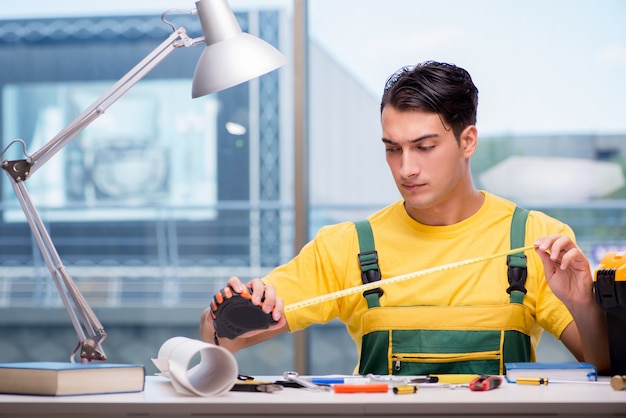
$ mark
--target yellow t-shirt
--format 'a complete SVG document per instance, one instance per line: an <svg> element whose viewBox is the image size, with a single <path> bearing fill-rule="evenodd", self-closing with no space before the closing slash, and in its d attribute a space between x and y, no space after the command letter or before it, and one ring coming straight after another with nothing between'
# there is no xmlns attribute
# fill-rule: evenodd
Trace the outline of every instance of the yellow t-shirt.
<svg viewBox="0 0 626 418"><path fill-rule="evenodd" d="M371 224L383 280L389 278L464 260L504 252L510 249L510 226L516 204L483 191L485 202L478 212L464 221L448 226L428 226L415 221L406 212L402 201L398 201L368 217ZM321 228L315 238L290 262L275 269L263 279L265 283L273 284L286 305L333 292L361 285L361 273L358 261L359 246L356 228L351 221ZM385 293L380 299L381 306L435 305L439 306L504 304L509 302L506 258L502 257L416 278L383 287ZM526 252L528 271L524 301L536 323L530 335L535 349L543 328L558 338L573 318L564 305L552 292L547 283L540 258L532 250ZM359 293L286 313L290 331L296 331L316 323L326 323L337 318L345 324L360 353L363 331L360 317L368 307L365 298ZM525 245L532 245L536 238L552 234L574 235L570 227L540 212L531 211L527 220Z"/></svg>

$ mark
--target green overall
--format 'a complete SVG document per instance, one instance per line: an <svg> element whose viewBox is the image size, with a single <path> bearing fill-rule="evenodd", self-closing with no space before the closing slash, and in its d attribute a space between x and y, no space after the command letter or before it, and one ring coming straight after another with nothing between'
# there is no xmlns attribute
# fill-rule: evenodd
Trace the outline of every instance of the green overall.
<svg viewBox="0 0 626 418"><path fill-rule="evenodd" d="M413 306L391 307L380 306L379 298L384 293L380 287L363 293L369 308L362 318L364 330L359 368L359 374L406 375L439 374L449 373L460 374L504 374L504 362L534 361L530 340L530 330L534 322L528 310L522 303L525 294L526 266L526 256L521 252L507 257L510 300L508 304L484 306ZM356 222L360 248L359 261L361 265L363 284L380 280L381 276L371 228L368 220ZM512 219L510 244L512 249L524 246L527 209L516 208Z"/></svg>

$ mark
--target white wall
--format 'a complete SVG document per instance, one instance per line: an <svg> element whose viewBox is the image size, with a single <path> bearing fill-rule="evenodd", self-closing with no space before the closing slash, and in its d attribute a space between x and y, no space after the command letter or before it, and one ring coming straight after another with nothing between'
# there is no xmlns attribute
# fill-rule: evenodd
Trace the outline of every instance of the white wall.
<svg viewBox="0 0 626 418"><path fill-rule="evenodd" d="M310 49L310 191L310 200L312 205L327 204L351 205L356 204L389 204L400 197L385 160L384 147L381 140L380 114L379 110L380 96L375 96L314 42L310 42ZM384 81L381 80L381 94Z"/></svg>

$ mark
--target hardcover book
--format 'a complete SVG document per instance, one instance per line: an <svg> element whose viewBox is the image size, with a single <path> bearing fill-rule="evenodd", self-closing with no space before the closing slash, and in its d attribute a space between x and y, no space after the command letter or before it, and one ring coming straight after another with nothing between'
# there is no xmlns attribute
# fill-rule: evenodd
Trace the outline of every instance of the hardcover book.
<svg viewBox="0 0 626 418"><path fill-rule="evenodd" d="M523 377L540 378L557 381L597 381L597 370L592 364L584 362L514 362L512 363L505 363L506 375L507 381L514 383L518 377Z"/></svg>
<svg viewBox="0 0 626 418"><path fill-rule="evenodd" d="M137 392L143 391L145 380L145 369L143 365L131 364L96 363L44 362L25 362L23 363L0 363L0 393L15 394L44 395L58 396L63 395L78 395L112 393Z"/></svg>

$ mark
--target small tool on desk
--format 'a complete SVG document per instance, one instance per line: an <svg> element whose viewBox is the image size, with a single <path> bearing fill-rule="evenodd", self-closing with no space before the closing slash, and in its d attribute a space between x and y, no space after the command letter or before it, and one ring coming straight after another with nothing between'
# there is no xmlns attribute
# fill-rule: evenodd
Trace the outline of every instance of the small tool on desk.
<svg viewBox="0 0 626 418"><path fill-rule="evenodd" d="M473 391L487 391L495 389L500 386L502 382L502 378L499 376L485 375L481 375L469 383L469 389Z"/></svg>
<svg viewBox="0 0 626 418"><path fill-rule="evenodd" d="M371 382L382 382L387 383L391 385L407 385L411 377L409 376L387 375L370 374L365 375L366 378L370 379Z"/></svg>
<svg viewBox="0 0 626 418"><path fill-rule="evenodd" d="M558 380L545 378L541 377L527 376L518 376L515 383L523 385L547 385L550 383L555 383L578 384L590 384L594 385L603 384L609 384L609 382L595 381L589 381L567 380Z"/></svg>
<svg viewBox="0 0 626 418"><path fill-rule="evenodd" d="M427 376L417 376L410 379L408 383L411 384L432 383L438 383L439 381L439 377L437 376L425 375Z"/></svg>
<svg viewBox="0 0 626 418"><path fill-rule="evenodd" d="M237 381L234 386L230 389L231 391L248 392L274 392L282 390L284 388L282 386L271 382L263 381L257 381L254 377L246 375L239 374L237 377Z"/></svg>
<svg viewBox="0 0 626 418"><path fill-rule="evenodd" d="M371 383L370 379L366 377L353 376L347 377L333 377L327 376L329 377L315 377L311 378L311 382L315 384L325 385L340 384L356 384Z"/></svg>
<svg viewBox="0 0 626 418"><path fill-rule="evenodd" d="M611 378L610 383L611 387L615 390L619 391L624 390L626 390L626 376L616 375Z"/></svg>
<svg viewBox="0 0 626 418"><path fill-rule="evenodd" d="M412 376L384 375L368 374L364 377L370 378L372 382L385 382L394 387L406 386L424 388L436 388L457 389L469 387L469 382L479 377L479 375L473 374L460 374L422 375Z"/></svg>
<svg viewBox="0 0 626 418"><path fill-rule="evenodd" d="M274 383L281 386L285 388L291 388L300 389L304 388L304 386L296 382L289 380L276 380Z"/></svg>
<svg viewBox="0 0 626 418"><path fill-rule="evenodd" d="M385 375L367 374L365 378L369 379L373 382L384 382L388 383L392 385L409 385L425 383L435 383L439 382L439 377L431 375L407 376L389 375Z"/></svg>
<svg viewBox="0 0 626 418"><path fill-rule="evenodd" d="M415 385L406 385L404 386L399 386L393 387L393 390L394 394L399 394L397 395L404 394L413 394L417 392L419 388Z"/></svg>
<svg viewBox="0 0 626 418"><path fill-rule="evenodd" d="M480 377L480 374L434 374L429 376L435 377L438 379L438 383L454 384L455 385L463 384L468 385L472 381Z"/></svg>
<svg viewBox="0 0 626 418"><path fill-rule="evenodd" d="M388 384L384 383L367 383L363 384L336 384L332 387L335 393L386 393L389 389Z"/></svg>
<svg viewBox="0 0 626 418"><path fill-rule="evenodd" d="M280 385L271 383L259 382L247 382L243 383L236 383L231 389L231 391L242 392L266 392L270 393L279 391L284 388Z"/></svg>
<svg viewBox="0 0 626 418"><path fill-rule="evenodd" d="M307 389L321 391L329 391L332 389L328 386L324 386L315 384L309 381L299 377L299 373L292 371L287 371L289 372L284 372L283 377L285 379L296 383Z"/></svg>

